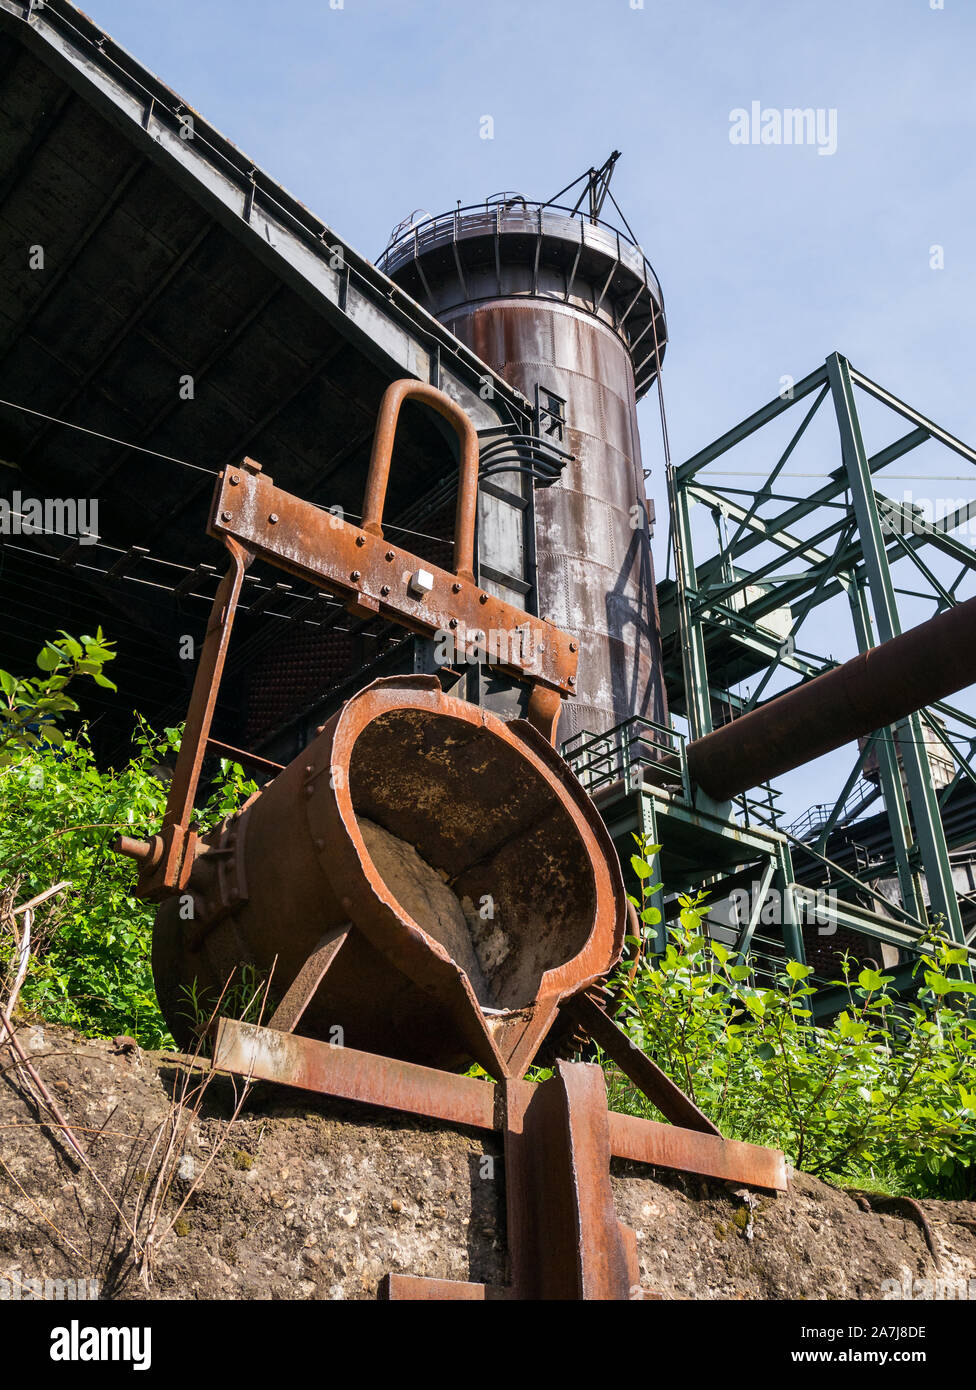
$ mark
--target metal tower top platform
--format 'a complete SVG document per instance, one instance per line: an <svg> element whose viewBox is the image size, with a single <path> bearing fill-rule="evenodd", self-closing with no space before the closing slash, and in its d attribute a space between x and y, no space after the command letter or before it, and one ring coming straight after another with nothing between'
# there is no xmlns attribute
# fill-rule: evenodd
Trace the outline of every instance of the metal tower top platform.
<svg viewBox="0 0 976 1390"><path fill-rule="evenodd" d="M532 201L515 192L496 193L483 202L438 215L416 212L397 226L376 265L442 319L457 304L512 295L553 298L590 312L620 335L630 351L638 399L654 381L656 347L663 358L667 335L662 289L655 272L622 215L623 231L600 215L608 196L619 213L608 182L619 152L614 152L599 170L590 169L547 202ZM558 202L580 184L584 186L575 204Z"/></svg>

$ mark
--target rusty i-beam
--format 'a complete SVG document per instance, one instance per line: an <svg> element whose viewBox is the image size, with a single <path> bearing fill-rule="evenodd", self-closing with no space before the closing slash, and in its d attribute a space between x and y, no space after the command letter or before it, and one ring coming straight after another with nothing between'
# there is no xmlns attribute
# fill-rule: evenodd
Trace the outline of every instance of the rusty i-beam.
<svg viewBox="0 0 976 1390"><path fill-rule="evenodd" d="M464 412L439 390L399 381L383 397L360 527L280 490L250 459L220 475L209 528L228 548L232 563L214 602L161 832L144 841L122 838L116 846L139 861L139 894L158 903L152 963L160 1004L177 1041L190 1041L185 997L216 1001L235 970L247 963L278 990L278 1005L266 1029L220 1019L212 1064L219 1070L503 1134L511 1282L504 1288L389 1276L387 1298L631 1298L641 1296L634 1235L614 1215L609 1162L616 1156L770 1189L787 1186L782 1154L726 1140L685 1094L631 1042L591 995L619 961L632 908L627 901L616 851L594 806L553 745L559 709L576 684L577 644L572 636L488 593L475 581L473 539L478 479L477 437ZM461 649L481 652L530 688L527 719L510 721L444 692L435 676L378 680L348 700L302 753L236 813L206 835L193 831L193 807L244 571L259 556L341 598L354 614L384 616L425 637L450 631ZM396 422L402 402L412 397L442 413L458 434L461 461L453 572L433 568L384 538L382 514ZM608 1112L604 1077L597 1066L560 1060L551 1079L536 1085L524 1079L542 1047L584 1031L664 1114L664 1124ZM460 924L390 880L376 835L414 851L463 915ZM492 950L475 955L476 903L492 903ZM459 1075L477 1061L495 1082Z"/></svg>

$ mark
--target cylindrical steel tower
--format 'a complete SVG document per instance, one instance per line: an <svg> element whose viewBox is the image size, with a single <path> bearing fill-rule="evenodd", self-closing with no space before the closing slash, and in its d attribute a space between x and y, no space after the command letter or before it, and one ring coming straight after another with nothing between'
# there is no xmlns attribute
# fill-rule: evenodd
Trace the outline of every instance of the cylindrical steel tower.
<svg viewBox="0 0 976 1390"><path fill-rule="evenodd" d="M555 485L535 491L537 583L540 614L580 637L578 696L564 708L559 728L561 741L584 729L600 733L638 714L662 722L667 718L648 516L636 416L636 401L655 379L655 342L663 353L666 331L660 287L640 248L593 214L504 194L480 206L417 222L395 234L378 265L537 407L541 436L574 456Z"/></svg>

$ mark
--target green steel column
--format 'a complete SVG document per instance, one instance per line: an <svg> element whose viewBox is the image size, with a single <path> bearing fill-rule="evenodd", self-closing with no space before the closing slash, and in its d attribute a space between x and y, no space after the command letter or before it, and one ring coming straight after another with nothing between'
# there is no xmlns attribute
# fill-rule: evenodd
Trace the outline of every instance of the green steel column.
<svg viewBox="0 0 976 1390"><path fill-rule="evenodd" d="M900 634L901 628L881 523L858 417L849 366L847 359L832 353L826 364L841 439L842 453L852 497L879 640L884 642ZM916 713L900 723L897 730L915 830L930 900L930 915L944 917L946 929L955 942L966 944L945 838L923 738L920 716Z"/></svg>
<svg viewBox="0 0 976 1390"><path fill-rule="evenodd" d="M662 877L660 854L655 854L648 859L652 872L652 882L661 883L661 888L651 896L648 905L656 908L661 913L658 923L645 925L644 933L647 948L657 954L663 953L667 944L667 929L664 913L664 889ZM651 795L642 790L638 793L640 803L639 810L641 833L649 844L659 844L657 819Z"/></svg>
<svg viewBox="0 0 976 1390"><path fill-rule="evenodd" d="M881 736L875 742L874 749L878 759L883 799L888 818L903 905L923 923L927 918L920 876L912 860L915 839L913 834L893 736L895 730L889 730L890 737ZM863 579L857 579L848 592L859 651L864 652L874 645L871 628L871 621Z"/></svg>
<svg viewBox="0 0 976 1390"><path fill-rule="evenodd" d="M672 535L675 558L676 588L676 609L687 715L690 739L697 739L712 731L711 707L703 627L691 614L691 604L697 595L697 582L689 514L691 501L687 488L677 480L675 468L669 463L667 467L667 482L672 521Z"/></svg>
<svg viewBox="0 0 976 1390"><path fill-rule="evenodd" d="M794 888L794 874L790 849L788 843L784 840L777 844L776 855L776 872L774 878L774 885L781 894L782 912L782 929L784 950L788 958L806 964L806 958L802 930L797 910Z"/></svg>
<svg viewBox="0 0 976 1390"><path fill-rule="evenodd" d="M638 849L633 834L639 834L649 844L659 844L657 817L651 795L645 789L638 789L629 793L626 798L627 813L614 817L611 830L613 844L619 858L627 892L639 897L641 884L631 866L631 859ZM648 899L647 906L656 907L661 915L657 924L643 924L641 934L647 951L654 954L664 953L667 942L667 929L664 917L664 884ZM662 883L660 853L647 858L652 872L651 883ZM622 809L615 804L615 811Z"/></svg>

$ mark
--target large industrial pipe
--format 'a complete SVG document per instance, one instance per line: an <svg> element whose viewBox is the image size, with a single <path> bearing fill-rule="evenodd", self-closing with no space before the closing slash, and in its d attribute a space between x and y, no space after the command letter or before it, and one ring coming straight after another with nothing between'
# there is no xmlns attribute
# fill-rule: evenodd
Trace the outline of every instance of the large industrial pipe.
<svg viewBox="0 0 976 1390"><path fill-rule="evenodd" d="M349 700L303 753L229 821L203 838L185 896L169 898L158 911L153 943L153 968L160 1005L176 1039L185 1046L231 976L247 962L280 999L329 932L352 926L301 1019L302 1034L426 1065L461 1068L475 1059L496 1076L514 1073L546 1033L560 1002L603 977L621 954L627 908L617 855L599 815L552 746L526 722L505 723L484 709L446 696L432 676L379 680Z"/></svg>
<svg viewBox="0 0 976 1390"><path fill-rule="evenodd" d="M966 601L748 713L688 745L688 767L694 783L720 802L791 770L870 732L883 728L976 682L976 598Z"/></svg>

